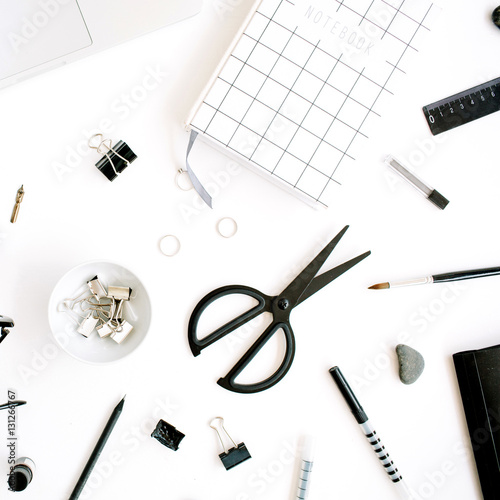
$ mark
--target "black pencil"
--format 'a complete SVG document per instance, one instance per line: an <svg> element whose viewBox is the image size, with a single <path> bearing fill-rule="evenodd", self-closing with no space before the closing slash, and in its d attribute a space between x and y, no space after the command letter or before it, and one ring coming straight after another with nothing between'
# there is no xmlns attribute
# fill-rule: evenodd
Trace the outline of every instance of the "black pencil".
<svg viewBox="0 0 500 500"><path fill-rule="evenodd" d="M70 496L69 500L77 500L79 497L93 469L96 464L103 449L117 421L121 414L123 408L125 396L118 404L113 411L96 445L79 479L73 491Z"/></svg>
<svg viewBox="0 0 500 500"><path fill-rule="evenodd" d="M0 405L0 410L13 408L27 404L26 401L15 400L4 404Z"/></svg>
<svg viewBox="0 0 500 500"><path fill-rule="evenodd" d="M464 280L483 277L498 275L500 274L500 267L494 267L490 268L453 272L440 274L409 280L402 281L381 283L370 286L369 289L385 289L406 286L421 284L437 283Z"/></svg>

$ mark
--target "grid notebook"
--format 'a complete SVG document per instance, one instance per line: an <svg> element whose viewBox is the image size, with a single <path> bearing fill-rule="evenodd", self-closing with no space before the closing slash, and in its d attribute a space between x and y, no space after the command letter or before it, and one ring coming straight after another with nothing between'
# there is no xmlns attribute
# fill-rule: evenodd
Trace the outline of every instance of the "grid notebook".
<svg viewBox="0 0 500 500"><path fill-rule="evenodd" d="M256 4L187 121L188 128L245 164L249 165L309 200L324 204L330 186L340 184L340 174L354 158L353 154L357 141L366 137L373 117L377 119L399 80L405 73L410 56L416 52L438 9L429 0L259 0Z"/></svg>

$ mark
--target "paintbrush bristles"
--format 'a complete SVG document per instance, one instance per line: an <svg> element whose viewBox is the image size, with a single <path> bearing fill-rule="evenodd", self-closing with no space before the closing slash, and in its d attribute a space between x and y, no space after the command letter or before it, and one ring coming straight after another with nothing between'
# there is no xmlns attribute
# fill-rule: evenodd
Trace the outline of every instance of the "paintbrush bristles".
<svg viewBox="0 0 500 500"><path fill-rule="evenodd" d="M375 290L382 289L386 289L390 288L390 284L387 282L384 283L376 284L369 287L369 289L377 289Z"/></svg>

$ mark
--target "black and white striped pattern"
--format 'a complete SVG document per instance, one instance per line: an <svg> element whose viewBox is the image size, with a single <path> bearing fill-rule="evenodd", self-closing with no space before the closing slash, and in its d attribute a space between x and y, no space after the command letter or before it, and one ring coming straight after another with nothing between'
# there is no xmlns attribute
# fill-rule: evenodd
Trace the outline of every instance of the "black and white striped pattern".
<svg viewBox="0 0 500 500"><path fill-rule="evenodd" d="M368 420L360 425L374 451L382 464L393 483L397 483L403 480L401 475L391 459L390 456L374 428L369 420Z"/></svg>
<svg viewBox="0 0 500 500"><path fill-rule="evenodd" d="M313 462L306 460L302 460L298 487L297 500L304 500L307 498L308 488L308 483L310 475L312 470Z"/></svg>

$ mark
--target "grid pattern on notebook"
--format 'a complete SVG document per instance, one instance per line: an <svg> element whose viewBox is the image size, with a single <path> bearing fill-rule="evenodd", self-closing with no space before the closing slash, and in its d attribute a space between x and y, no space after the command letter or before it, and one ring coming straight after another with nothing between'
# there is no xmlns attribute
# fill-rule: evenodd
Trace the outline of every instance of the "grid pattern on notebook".
<svg viewBox="0 0 500 500"><path fill-rule="evenodd" d="M371 38L380 41L385 38L382 64L378 61L376 65L357 64L345 51L355 42L356 48L370 53L370 44L363 38L365 48L361 47L361 37L355 39L347 30L337 48L324 41L334 30L326 24L331 17L312 7L301 10L303 17L314 30L297 23L296 9L301 0L263 0L191 122L191 127L281 180L291 187L322 203L322 197L331 182L339 184L338 169L354 159L351 153L353 142L367 136L364 129L369 116L380 117L380 110L377 104L383 94L392 94L391 81L396 73L404 73L404 57L408 52L417 52L416 44L421 31L429 31L425 23L434 4L424 0L335 0L337 14L345 16L347 27L369 25ZM390 15L375 15L382 7Z"/></svg>

